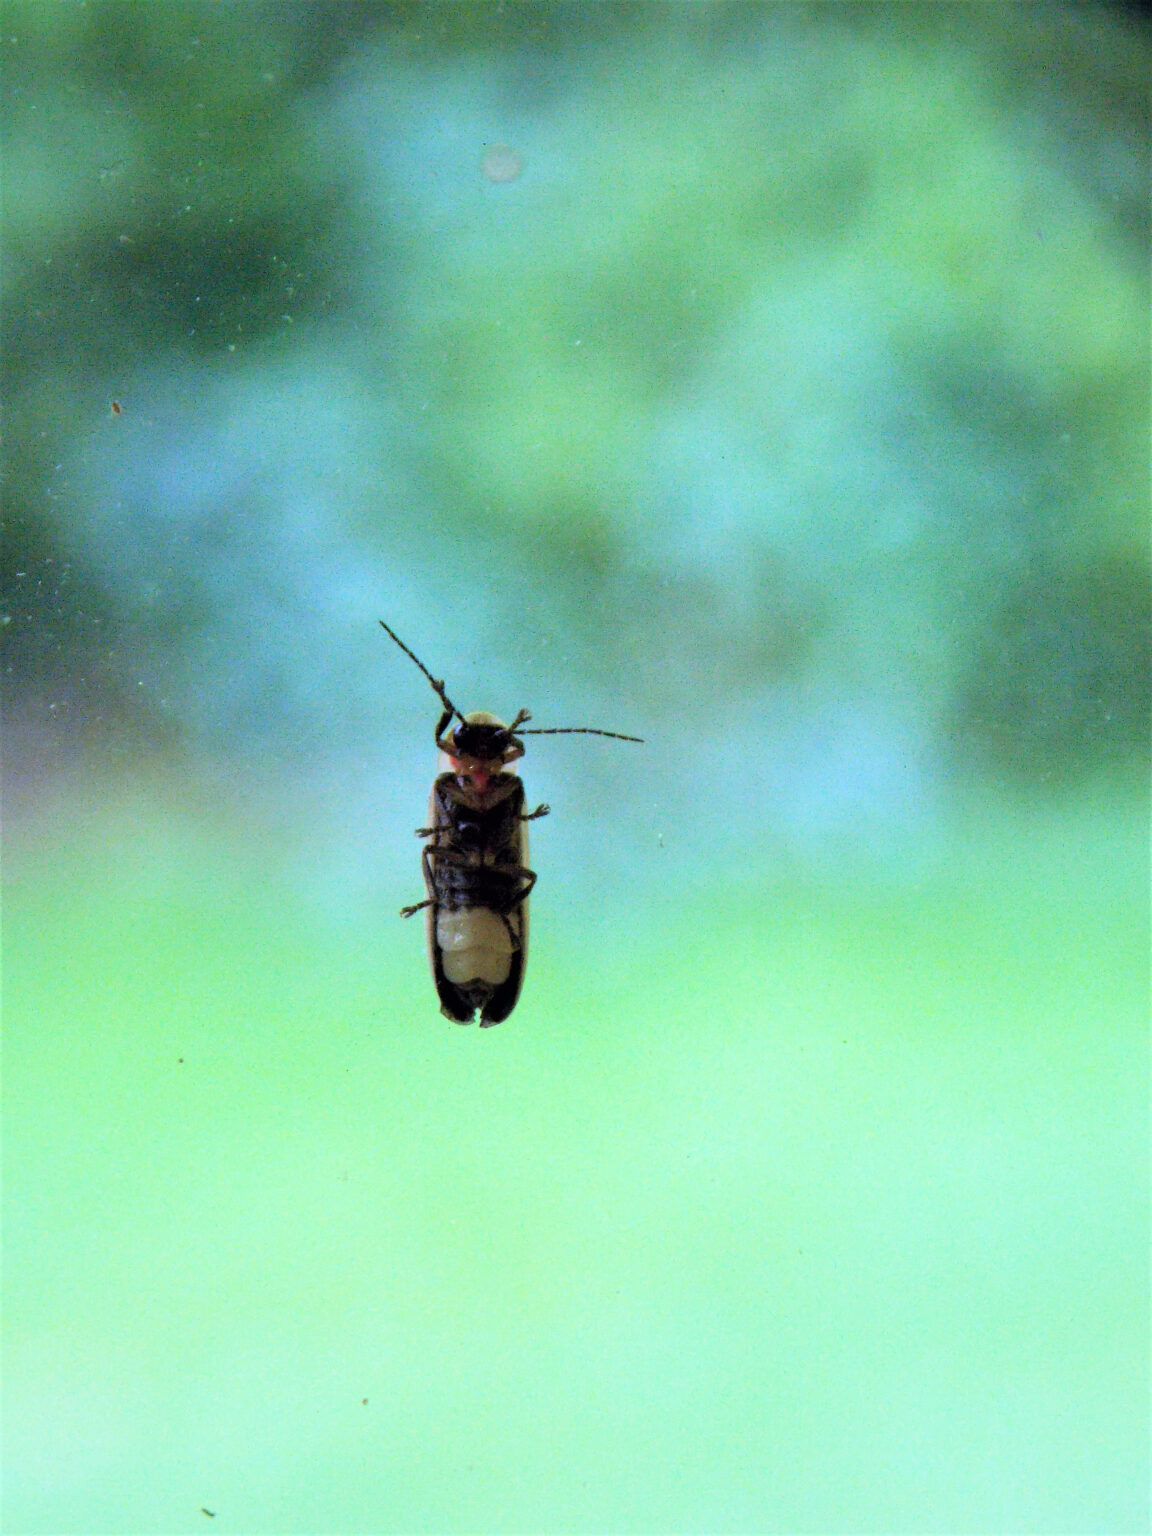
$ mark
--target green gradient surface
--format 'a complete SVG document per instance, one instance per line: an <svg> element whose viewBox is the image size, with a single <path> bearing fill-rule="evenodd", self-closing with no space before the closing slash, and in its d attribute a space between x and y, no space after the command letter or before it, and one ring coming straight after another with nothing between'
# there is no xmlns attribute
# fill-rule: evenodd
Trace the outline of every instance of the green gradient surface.
<svg viewBox="0 0 1152 1536"><path fill-rule="evenodd" d="M163 1533L213 1531L1132 1531L1144 1519L1147 1399L1144 919L1137 818L1096 808L972 822L942 877L900 897L879 888L700 893L690 904L627 904L614 948L586 936L557 870L536 909L536 946L525 1000L509 1025L488 1032L451 1027L437 1016L418 936L385 909L329 923L259 853L141 793L98 810L61 802L9 862L7 1001L7 1525L11 1532Z"/></svg>

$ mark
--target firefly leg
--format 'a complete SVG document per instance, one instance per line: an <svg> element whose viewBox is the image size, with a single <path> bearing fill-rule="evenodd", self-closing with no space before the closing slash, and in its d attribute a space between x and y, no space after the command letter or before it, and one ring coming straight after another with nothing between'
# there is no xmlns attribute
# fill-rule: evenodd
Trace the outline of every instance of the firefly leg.
<svg viewBox="0 0 1152 1536"><path fill-rule="evenodd" d="M498 914L508 933L514 953L521 949L521 939L512 925L507 914Z"/></svg>
<svg viewBox="0 0 1152 1536"><path fill-rule="evenodd" d="M513 867L503 872L518 876L526 882L523 888L518 894L510 910L512 914L522 907L538 878L535 872L523 867ZM498 913L512 940L515 951L522 947L522 935L514 929L509 919L510 913Z"/></svg>
<svg viewBox="0 0 1152 1536"><path fill-rule="evenodd" d="M427 888L434 888L435 883L431 873L430 858L435 850L435 845L429 844L422 851L421 862ZM409 917L433 904L433 898L429 898L421 902L401 909L401 916L405 918Z"/></svg>
<svg viewBox="0 0 1152 1536"><path fill-rule="evenodd" d="M525 822L537 819L550 814L550 806L545 803L541 803L534 811L519 818Z"/></svg>

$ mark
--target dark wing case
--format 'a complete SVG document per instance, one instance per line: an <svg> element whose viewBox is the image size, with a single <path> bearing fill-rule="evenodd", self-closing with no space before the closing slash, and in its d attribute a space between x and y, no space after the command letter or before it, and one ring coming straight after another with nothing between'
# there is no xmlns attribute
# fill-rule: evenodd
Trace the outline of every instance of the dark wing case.
<svg viewBox="0 0 1152 1536"><path fill-rule="evenodd" d="M521 990L527 959L529 920L529 902L525 898L508 918L518 938L518 947L512 956L508 979L497 988L482 1012L481 1027L500 1023L507 1019L515 1007ZM527 868L529 855L527 824L522 820L525 802L523 787L514 801L517 819L514 842L516 862L523 868Z"/></svg>

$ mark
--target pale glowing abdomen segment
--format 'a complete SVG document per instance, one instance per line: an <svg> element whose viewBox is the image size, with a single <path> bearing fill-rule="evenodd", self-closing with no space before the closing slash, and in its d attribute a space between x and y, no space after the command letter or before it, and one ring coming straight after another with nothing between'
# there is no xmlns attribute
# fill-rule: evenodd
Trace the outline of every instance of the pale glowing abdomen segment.
<svg viewBox="0 0 1152 1536"><path fill-rule="evenodd" d="M479 981L495 986L506 981L510 973L513 942L507 925L499 915L483 906L453 910L441 909L436 916L436 943L440 951L444 977L455 986L464 986Z"/></svg>

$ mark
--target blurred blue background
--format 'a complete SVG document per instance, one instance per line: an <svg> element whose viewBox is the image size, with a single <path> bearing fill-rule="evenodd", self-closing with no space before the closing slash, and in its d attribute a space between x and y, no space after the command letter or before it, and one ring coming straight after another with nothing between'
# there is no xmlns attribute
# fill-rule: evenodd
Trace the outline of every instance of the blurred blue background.
<svg viewBox="0 0 1152 1536"><path fill-rule="evenodd" d="M1147 791L1149 704L1148 22L1140 8L1098 5L470 4L11 0L4 6L6 526L3 553L5 752L5 1529L12 1532L1130 1532L1148 1527ZM532 959L520 1008L498 1031L463 1031L439 1018L419 932L395 913L414 899L437 701L376 619L386 618L463 706L644 735L643 748L587 737L535 739L522 771L553 812L535 831Z"/></svg>

